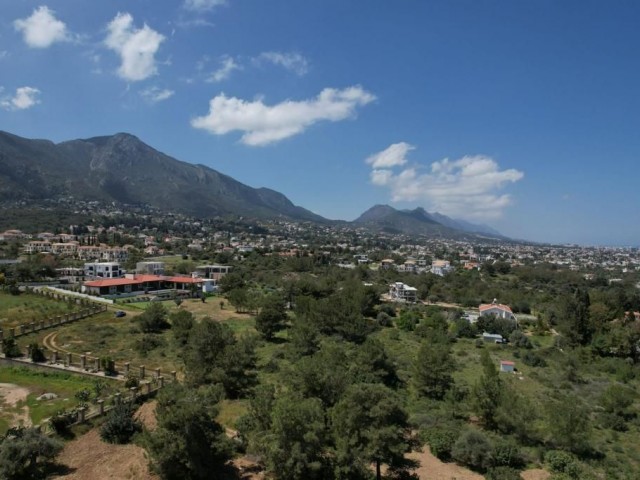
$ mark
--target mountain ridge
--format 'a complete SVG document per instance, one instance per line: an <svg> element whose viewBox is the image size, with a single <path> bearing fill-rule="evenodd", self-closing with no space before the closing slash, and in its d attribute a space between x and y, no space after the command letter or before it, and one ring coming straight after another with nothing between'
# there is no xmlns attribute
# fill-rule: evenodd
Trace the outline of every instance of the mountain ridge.
<svg viewBox="0 0 640 480"><path fill-rule="evenodd" d="M0 201L13 200L24 201L53 199L68 195L76 200L111 202L133 205L146 205L166 211L173 211L200 217L212 217L229 214L258 219L284 219L322 223L346 224L382 232L457 238L463 235L474 234L505 238L489 227L454 219L438 213L430 213L421 207L411 210L398 210L388 205L375 205L352 222L329 220L295 204L283 194L267 187L250 187L208 166L185 162L160 152L133 135L125 132L55 143L45 139L28 139L0 130Z"/></svg>
<svg viewBox="0 0 640 480"><path fill-rule="evenodd" d="M292 203L285 195L268 188L252 188L212 168L181 161L156 150L133 135L126 133L60 142L56 144L47 140L30 140L0 130L0 200L15 199L41 199L70 194L80 200L114 201L129 204L145 204L164 209L170 207L180 212L200 216L212 216L230 214L259 218L286 218L303 221L327 222L328 220Z"/></svg>

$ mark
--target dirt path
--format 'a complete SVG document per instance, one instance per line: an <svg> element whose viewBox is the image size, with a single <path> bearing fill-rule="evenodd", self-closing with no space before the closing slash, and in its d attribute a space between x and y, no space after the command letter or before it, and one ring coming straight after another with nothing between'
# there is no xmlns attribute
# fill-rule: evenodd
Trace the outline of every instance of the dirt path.
<svg viewBox="0 0 640 480"><path fill-rule="evenodd" d="M27 397L30 392L28 389L14 384L4 383L0 383L0 412L8 408L17 410L13 412L7 412L13 417L9 422L11 426L17 426L21 425L26 426L31 426L31 422L28 409L26 402ZM18 409L18 404L22 402L26 404L22 407Z"/></svg>
<svg viewBox="0 0 640 480"><path fill-rule="evenodd" d="M60 331L55 331L46 335L43 339L42 343L45 348L51 351L55 351L63 353L73 353L58 346L56 342L56 338L59 332Z"/></svg>
<svg viewBox="0 0 640 480"><path fill-rule="evenodd" d="M409 459L420 461L420 467L414 471L419 476L420 480L485 480L484 476L453 463L444 463L430 453L428 446L424 446L422 452L413 452L407 456ZM550 473L542 469L532 469L521 472L522 480L546 480L550 477Z"/></svg>
<svg viewBox="0 0 640 480"><path fill-rule="evenodd" d="M414 471L421 480L484 480L484 476L452 463L445 463L441 461L431 453L428 446L424 446L422 452L413 452L406 457L416 460L420 463L420 467Z"/></svg>

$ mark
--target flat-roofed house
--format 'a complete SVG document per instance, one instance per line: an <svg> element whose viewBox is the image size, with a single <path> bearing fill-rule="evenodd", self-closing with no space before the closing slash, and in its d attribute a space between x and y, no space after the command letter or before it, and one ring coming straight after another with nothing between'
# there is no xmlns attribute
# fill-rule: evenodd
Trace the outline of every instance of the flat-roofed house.
<svg viewBox="0 0 640 480"><path fill-rule="evenodd" d="M202 265L197 267L196 268L196 272L199 277L208 279L212 279L217 281L230 272L232 268L231 266L221 265Z"/></svg>

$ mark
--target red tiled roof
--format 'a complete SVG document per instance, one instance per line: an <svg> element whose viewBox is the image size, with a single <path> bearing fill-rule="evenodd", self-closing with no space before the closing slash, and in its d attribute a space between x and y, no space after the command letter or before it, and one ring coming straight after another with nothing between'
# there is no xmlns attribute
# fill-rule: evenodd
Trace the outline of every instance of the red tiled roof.
<svg viewBox="0 0 640 480"><path fill-rule="evenodd" d="M90 281L85 282L84 285L88 287L105 287L125 285L141 284L145 282L143 280L123 278L115 278L111 279L106 279Z"/></svg>
<svg viewBox="0 0 640 480"><path fill-rule="evenodd" d="M511 361L501 361L500 364L502 365L515 366L515 362Z"/></svg>
<svg viewBox="0 0 640 480"><path fill-rule="evenodd" d="M172 277L164 277L164 280L179 283L191 283L193 284L198 283L203 283L204 280L201 278L185 277L179 276L176 276Z"/></svg>
<svg viewBox="0 0 640 480"><path fill-rule="evenodd" d="M510 307L506 305L498 304L481 304L479 307L479 311L482 312L488 310L492 308L497 308L500 310L505 311L509 313L513 313Z"/></svg>
<svg viewBox="0 0 640 480"><path fill-rule="evenodd" d="M142 274L136 274L134 278L120 278L96 280L85 282L84 286L91 287L105 287L127 285L137 285L149 282L157 282L162 281L178 283L189 283L194 284L203 283L204 279L184 276L170 276L172 277L165 276Z"/></svg>

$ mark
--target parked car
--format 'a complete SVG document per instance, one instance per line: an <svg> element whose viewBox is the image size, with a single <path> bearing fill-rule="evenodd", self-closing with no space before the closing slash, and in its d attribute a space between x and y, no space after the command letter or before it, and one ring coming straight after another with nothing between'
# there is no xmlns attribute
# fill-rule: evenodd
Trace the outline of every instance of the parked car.
<svg viewBox="0 0 640 480"><path fill-rule="evenodd" d="M126 312L122 311L123 310L119 310L115 312L115 317L118 318L124 317L126 316Z"/></svg>

